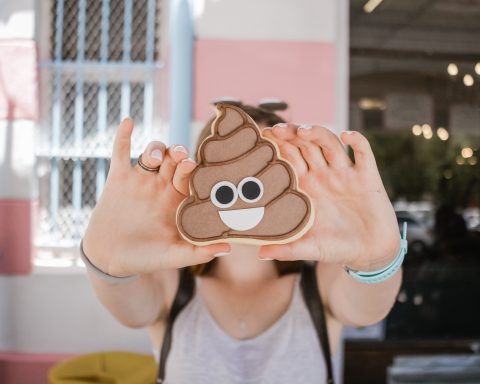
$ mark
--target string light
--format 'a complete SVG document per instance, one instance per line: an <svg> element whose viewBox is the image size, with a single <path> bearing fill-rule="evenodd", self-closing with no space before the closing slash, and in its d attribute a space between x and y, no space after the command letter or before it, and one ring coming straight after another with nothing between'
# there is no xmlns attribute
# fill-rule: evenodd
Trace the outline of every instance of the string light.
<svg viewBox="0 0 480 384"><path fill-rule="evenodd" d="M422 127L419 125L417 124L412 127L412 133L416 136L420 136L422 133Z"/></svg>
<svg viewBox="0 0 480 384"><path fill-rule="evenodd" d="M466 74L465 76L464 74L463 81L464 85L468 87L473 86L474 82L474 79L472 75L468 74Z"/></svg>
<svg viewBox="0 0 480 384"><path fill-rule="evenodd" d="M440 139L440 140L444 141L448 140L449 136L449 135L448 131L444 128L443 127L439 127L437 130L437 135Z"/></svg>
<svg viewBox="0 0 480 384"><path fill-rule="evenodd" d="M476 74L480 75L480 62L478 62L477 64L476 62L475 69Z"/></svg>
<svg viewBox="0 0 480 384"><path fill-rule="evenodd" d="M363 9L366 13L370 13L374 11L381 3L384 0L368 0L366 4L364 5Z"/></svg>
<svg viewBox="0 0 480 384"><path fill-rule="evenodd" d="M472 148L468 147L463 147L461 151L461 154L463 158L469 158L473 156L473 152Z"/></svg>
<svg viewBox="0 0 480 384"><path fill-rule="evenodd" d="M447 70L448 74L452 76L456 76L458 73L459 72L457 64L451 63L447 66Z"/></svg>

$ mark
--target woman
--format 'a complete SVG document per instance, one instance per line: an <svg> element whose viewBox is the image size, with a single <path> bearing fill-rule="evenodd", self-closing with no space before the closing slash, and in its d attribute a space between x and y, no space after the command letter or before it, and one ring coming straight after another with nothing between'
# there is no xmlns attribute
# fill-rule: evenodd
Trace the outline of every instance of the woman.
<svg viewBox="0 0 480 384"><path fill-rule="evenodd" d="M179 268L190 266L197 277L195 295L178 316L172 333L173 339L166 369L166 383L318 383L327 381L327 365L323 359L329 352L321 349L304 303L299 293L299 260L315 260L316 277L326 316L326 326L331 352L335 364L342 325L366 326L384 318L392 307L401 282L400 270L384 281L374 284L361 283L345 272L345 267L364 272L381 270L399 258L400 238L395 213L384 188L368 140L358 132L342 132L341 140L353 149L355 163L351 161L339 138L326 128L281 123L267 127L283 120L274 114L253 108L245 108L263 129L262 135L276 142L282 155L297 171L300 188L310 196L315 209L315 221L311 229L300 239L285 245L254 246L224 243L198 247L181 240L175 225L176 208L188 193L188 178L197 165L182 145L174 145L167 149L162 142L151 142L146 148L138 164L132 168L130 160L130 141L134 121L126 118L117 129L110 170L103 193L93 213L83 240L83 251L96 272L88 275L100 300L121 323L130 327L149 327L155 352L160 350L167 320L179 283ZM126 279L100 278L101 273ZM204 129L201 139L209 133Z"/></svg>

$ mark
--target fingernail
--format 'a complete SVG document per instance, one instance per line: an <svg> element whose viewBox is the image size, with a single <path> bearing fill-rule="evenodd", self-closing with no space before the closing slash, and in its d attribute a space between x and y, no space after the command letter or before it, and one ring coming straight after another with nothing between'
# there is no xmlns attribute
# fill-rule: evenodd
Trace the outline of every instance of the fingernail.
<svg viewBox="0 0 480 384"><path fill-rule="evenodd" d="M307 130L311 130L312 129L312 125L307 124L303 124L299 126L299 129Z"/></svg>
<svg viewBox="0 0 480 384"><path fill-rule="evenodd" d="M220 252L215 254L214 253L214 257L220 257L225 256L229 254L229 252Z"/></svg>
<svg viewBox="0 0 480 384"><path fill-rule="evenodd" d="M161 150L160 149L156 149L152 151L150 155L152 156L150 157L161 160L163 159L163 155Z"/></svg>
<svg viewBox="0 0 480 384"><path fill-rule="evenodd" d="M270 261L274 259L270 258L260 258L260 260L265 261Z"/></svg>
<svg viewBox="0 0 480 384"><path fill-rule="evenodd" d="M346 131L342 131L345 133L349 135L351 135L355 132L354 131L348 130Z"/></svg>
<svg viewBox="0 0 480 384"><path fill-rule="evenodd" d="M185 158L187 159L184 159L180 162L190 162L196 164L196 162L194 160L190 158Z"/></svg>
<svg viewBox="0 0 480 384"><path fill-rule="evenodd" d="M174 145L173 151L176 152L182 152L186 154L188 154L188 152L186 148L184 146L180 145L176 145L175 147Z"/></svg>
<svg viewBox="0 0 480 384"><path fill-rule="evenodd" d="M287 128L288 125L285 123L280 123L275 125L274 126L274 127L283 128Z"/></svg>

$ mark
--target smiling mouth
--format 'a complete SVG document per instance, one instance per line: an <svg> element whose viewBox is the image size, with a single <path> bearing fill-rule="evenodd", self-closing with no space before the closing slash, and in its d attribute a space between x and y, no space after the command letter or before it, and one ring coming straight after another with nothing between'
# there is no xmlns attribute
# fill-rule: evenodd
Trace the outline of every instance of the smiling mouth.
<svg viewBox="0 0 480 384"><path fill-rule="evenodd" d="M230 228L239 231L244 231L250 229L254 227L260 222L263 217L264 213L264 207L255 207L257 208L252 208L231 210L219 211L219 215L224 224Z"/></svg>

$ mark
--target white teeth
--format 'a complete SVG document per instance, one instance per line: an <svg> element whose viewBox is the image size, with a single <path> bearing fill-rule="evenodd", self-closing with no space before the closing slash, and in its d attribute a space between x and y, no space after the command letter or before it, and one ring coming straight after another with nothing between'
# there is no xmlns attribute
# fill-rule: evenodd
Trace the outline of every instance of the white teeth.
<svg viewBox="0 0 480 384"><path fill-rule="evenodd" d="M254 227L260 222L263 217L264 213L264 207L255 207L257 208L252 208L232 210L218 211L219 215L221 219L229 228L240 231L244 231L250 229Z"/></svg>

